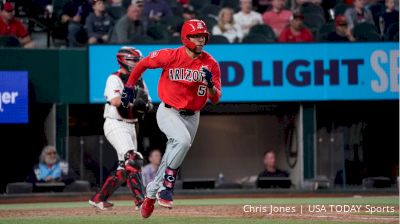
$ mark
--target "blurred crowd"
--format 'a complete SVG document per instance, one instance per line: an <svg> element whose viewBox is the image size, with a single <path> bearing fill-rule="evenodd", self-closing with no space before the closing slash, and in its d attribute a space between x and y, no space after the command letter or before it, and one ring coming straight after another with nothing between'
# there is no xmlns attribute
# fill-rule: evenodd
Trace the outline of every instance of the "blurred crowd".
<svg viewBox="0 0 400 224"><path fill-rule="evenodd" d="M139 44L167 43L176 44L180 43L180 29L184 21L192 19L201 19L205 21L211 34L210 43L257 43L280 42L302 42L325 41L337 42L354 41L399 41L399 23L398 0L21 0L7 1L3 0L1 6L0 33L0 46L22 47L31 48L44 45L40 42L46 42L45 47L83 47L89 44L115 43L120 44L128 43Z"/></svg>

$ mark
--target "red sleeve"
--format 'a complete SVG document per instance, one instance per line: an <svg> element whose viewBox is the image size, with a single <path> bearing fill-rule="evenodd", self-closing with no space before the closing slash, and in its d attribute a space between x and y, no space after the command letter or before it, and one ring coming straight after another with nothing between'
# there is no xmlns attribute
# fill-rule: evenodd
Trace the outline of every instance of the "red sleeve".
<svg viewBox="0 0 400 224"><path fill-rule="evenodd" d="M314 38L312 33L308 28L307 30L308 36L309 36L308 40L309 42L313 42L314 40Z"/></svg>
<svg viewBox="0 0 400 224"><path fill-rule="evenodd" d="M151 52L149 56L146 57L139 62L137 64L130 74L129 78L126 84L124 85L127 87L133 87L140 78L145 70L151 68L149 69L161 68L165 67L168 63L168 59L170 58L170 50L165 49L167 50L162 50Z"/></svg>
<svg viewBox="0 0 400 224"><path fill-rule="evenodd" d="M16 21L15 26L16 24L16 36L19 38L23 38L29 35L28 31L27 30L23 24L19 21Z"/></svg>
<svg viewBox="0 0 400 224"><path fill-rule="evenodd" d="M218 103L222 95L221 86L221 73L219 65L216 61L213 67L212 66L211 72L213 75L213 80L214 86L216 90L216 92L212 97L209 93L208 97L211 101L214 104Z"/></svg>
<svg viewBox="0 0 400 224"><path fill-rule="evenodd" d="M278 39L278 42L286 42L286 29L283 29Z"/></svg>

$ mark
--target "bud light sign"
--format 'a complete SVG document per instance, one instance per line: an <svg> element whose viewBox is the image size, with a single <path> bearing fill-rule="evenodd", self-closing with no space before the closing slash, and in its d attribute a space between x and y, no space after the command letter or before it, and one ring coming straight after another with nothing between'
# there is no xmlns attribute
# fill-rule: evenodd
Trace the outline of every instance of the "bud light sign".
<svg viewBox="0 0 400 224"><path fill-rule="evenodd" d="M222 97L220 102L240 102L307 101L354 100L397 100L399 95L399 44L392 42L380 43L314 43L292 44L251 44L207 45L205 49L218 61L221 71ZM121 46L90 46L89 50L90 70L90 99L91 103L104 102L103 92L107 76L118 69L115 54ZM154 102L159 102L157 95L157 84L161 73L160 69L154 70L148 69L143 75ZM152 51L164 48L175 48L180 46L156 45L138 45L134 47L140 49L146 56ZM177 68L167 67L166 70Z"/></svg>
<svg viewBox="0 0 400 224"><path fill-rule="evenodd" d="M0 124L23 123L28 123L28 75L27 71L0 71Z"/></svg>

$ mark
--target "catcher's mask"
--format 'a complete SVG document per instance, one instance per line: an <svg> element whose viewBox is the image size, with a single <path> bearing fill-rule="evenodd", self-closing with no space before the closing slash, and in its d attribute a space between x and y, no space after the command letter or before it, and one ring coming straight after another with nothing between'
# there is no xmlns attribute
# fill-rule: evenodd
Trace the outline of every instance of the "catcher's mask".
<svg viewBox="0 0 400 224"><path fill-rule="evenodd" d="M143 56L140 50L137 49L132 47L124 46L118 52L116 56L117 56L117 60L120 67L125 69L130 73L134 68L137 62L139 62L143 57Z"/></svg>

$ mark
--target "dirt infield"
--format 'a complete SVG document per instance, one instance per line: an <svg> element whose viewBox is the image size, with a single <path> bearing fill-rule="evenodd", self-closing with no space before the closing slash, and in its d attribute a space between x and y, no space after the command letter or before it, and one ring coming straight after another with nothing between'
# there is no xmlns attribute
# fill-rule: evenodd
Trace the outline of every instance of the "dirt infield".
<svg viewBox="0 0 400 224"><path fill-rule="evenodd" d="M300 206L301 205L289 206L296 212L286 213L280 213L270 214L266 212L259 212L255 213L245 212L243 206L237 205L219 205L215 206L177 206L171 210L158 207L155 209L154 216L205 217L241 218L258 219L307 220L333 221L342 222L354 222L377 223L399 223L399 218L395 216L385 215L375 215L344 213L335 213L331 212L315 213L307 212L305 208L302 212ZM0 210L0 218L7 218L18 217L22 218L41 217L51 217L64 216L68 217L77 216L83 217L98 216L115 216L121 215L130 216L128 215L140 216L139 212L134 210L133 206L122 206L106 211L102 211L88 206L87 208L39 209L7 210ZM396 206L398 212L400 207Z"/></svg>
<svg viewBox="0 0 400 224"><path fill-rule="evenodd" d="M22 196L17 195L7 196L0 196L0 204L28 203L49 202L72 202L85 201L89 198L94 195L94 191L90 193L78 194L63 194L58 193L53 195L51 194L39 194L35 193ZM213 198L278 198L307 198L318 197L322 198L327 197L352 197L356 194L352 193L334 193L336 194L328 193L291 193L290 192L283 194L270 193L256 194L234 194L212 195ZM400 192L384 192L362 193L360 192L355 195L364 196L398 196ZM194 199L209 198L211 195L177 195L173 198L180 199ZM126 194L113 195L113 200L128 200L132 199L130 193Z"/></svg>

